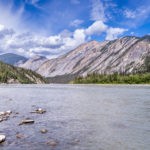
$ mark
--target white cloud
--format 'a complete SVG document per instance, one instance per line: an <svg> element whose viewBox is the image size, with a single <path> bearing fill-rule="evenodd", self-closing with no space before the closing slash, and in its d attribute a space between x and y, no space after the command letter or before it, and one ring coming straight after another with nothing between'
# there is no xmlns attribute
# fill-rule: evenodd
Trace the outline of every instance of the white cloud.
<svg viewBox="0 0 150 150"><path fill-rule="evenodd" d="M143 24L146 20L150 19L150 7L146 6L148 5L144 5L142 6L141 6L134 10L129 9L125 9L123 13L124 16L128 19L126 24L131 27L137 27Z"/></svg>
<svg viewBox="0 0 150 150"><path fill-rule="evenodd" d="M77 27L78 27L85 21L78 19L74 20L70 23L70 26Z"/></svg>
<svg viewBox="0 0 150 150"><path fill-rule="evenodd" d="M132 11L127 9L127 10L124 11L124 14L126 18L130 18L131 19L136 18L136 11Z"/></svg>
<svg viewBox="0 0 150 150"><path fill-rule="evenodd" d="M39 4L38 6L38 2L41 0L25 0L26 3L31 5L37 8L38 9L43 10L43 9Z"/></svg>
<svg viewBox="0 0 150 150"><path fill-rule="evenodd" d="M126 30L127 32L127 29L119 28L114 28L110 27L106 32L107 33L106 38L106 40L112 40L117 39L119 35L122 35Z"/></svg>
<svg viewBox="0 0 150 150"><path fill-rule="evenodd" d="M101 0L91 0L92 4L91 16L91 20L98 21L96 20L106 21L105 10L105 9Z"/></svg>
<svg viewBox="0 0 150 150"><path fill-rule="evenodd" d="M14 33L15 32L11 29L9 29L5 28L5 26L0 24L0 39L3 39L9 35L13 35Z"/></svg>
<svg viewBox="0 0 150 150"><path fill-rule="evenodd" d="M107 25L106 25L101 21L97 21L95 22L85 30L86 34L89 35L97 34L98 35L105 31L106 31L107 27Z"/></svg>
<svg viewBox="0 0 150 150"><path fill-rule="evenodd" d="M63 38L65 38L73 36L73 33L66 29L64 30L61 32L60 31L60 36Z"/></svg>
<svg viewBox="0 0 150 150"><path fill-rule="evenodd" d="M12 7L13 7L12 3L8 3L7 6L7 8L1 4L0 5L0 15L1 13L0 18L0 23L3 24L3 25L9 27L7 28L12 28L18 31L21 31L23 29L22 20L21 22L22 15L24 11L24 7L23 5L13 13L12 12Z"/></svg>
<svg viewBox="0 0 150 150"><path fill-rule="evenodd" d="M109 27L101 21L95 21L92 25L87 28L80 29L76 29L73 33L67 30L65 30L59 34L51 36L46 37L26 32L27 33L19 34L15 33L12 29L8 29L4 26L0 24L0 51L1 49L4 53L13 52L11 53L16 53L27 56L28 57L38 54L39 55L44 55L50 58L62 55L71 50L75 48L81 44L86 42L90 39L92 35L99 35L102 33L107 33L107 37L106 38L107 40L111 40L116 38L124 32L127 30L120 28L111 28Z"/></svg>
<svg viewBox="0 0 150 150"><path fill-rule="evenodd" d="M5 27L3 27L5 26L0 24L0 31L4 30Z"/></svg>
<svg viewBox="0 0 150 150"><path fill-rule="evenodd" d="M47 37L35 35L30 33L19 34L19 35L15 33L12 36L10 30L12 29L7 29L2 25L0 25L0 37L2 33L6 33L4 35L6 36L7 34L7 38L6 39L3 35L0 39L0 49L5 53L11 52L16 53L27 56L28 57L38 54L41 55L45 55L49 57L57 56L65 53L73 49L77 46L86 41L86 35L84 31L84 29L79 29L75 30L72 34L69 34L65 36L61 33L57 35ZM7 31L8 33L5 32Z"/></svg>

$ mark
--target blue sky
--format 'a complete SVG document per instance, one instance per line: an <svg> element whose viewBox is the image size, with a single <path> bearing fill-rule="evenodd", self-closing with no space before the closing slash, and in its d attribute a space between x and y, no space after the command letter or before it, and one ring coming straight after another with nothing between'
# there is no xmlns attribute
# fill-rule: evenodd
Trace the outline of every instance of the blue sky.
<svg viewBox="0 0 150 150"><path fill-rule="evenodd" d="M17 53L28 56L39 55L44 55L50 57L56 57L69 51L81 44L91 40L99 40L97 41L112 40L124 36L129 35L142 36L146 34L150 34L150 0L0 0L0 49L1 53L12 52Z"/></svg>

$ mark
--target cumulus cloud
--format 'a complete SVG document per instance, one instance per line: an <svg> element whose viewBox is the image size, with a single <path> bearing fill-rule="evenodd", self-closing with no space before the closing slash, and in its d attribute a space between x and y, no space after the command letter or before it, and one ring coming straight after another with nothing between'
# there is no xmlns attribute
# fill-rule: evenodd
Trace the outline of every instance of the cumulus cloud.
<svg viewBox="0 0 150 150"><path fill-rule="evenodd" d="M74 27L78 27L85 21L78 19L74 20L70 23L70 26Z"/></svg>
<svg viewBox="0 0 150 150"><path fill-rule="evenodd" d="M116 38L124 32L126 31L126 29L118 28L112 28L108 26L101 21L95 21L93 24L86 28L81 28L77 29L73 32L71 32L67 30L65 30L60 33L56 35L45 37L40 35L36 35L28 32L20 34L15 33L12 29L8 29L4 26L0 24L0 49L5 53L11 52L16 53L27 56L27 57L31 57L37 54L46 56L50 58L56 57L65 53L75 48L81 44L88 41L93 35L99 35L103 33L107 34L106 40L112 40Z"/></svg>
<svg viewBox="0 0 150 150"><path fill-rule="evenodd" d="M106 40L113 40L117 38L118 38L118 36L122 34L126 31L127 31L127 29L119 28L114 28L110 27L106 32L107 36L106 34Z"/></svg>
<svg viewBox="0 0 150 150"><path fill-rule="evenodd" d="M79 29L75 30L71 35L71 33L67 35L67 33L64 37L64 34L61 33L57 35L47 37L35 35L35 34L28 33L18 34L10 31L12 31L11 29L7 29L2 25L0 25L0 35L4 34L6 36L4 37L4 36L0 38L0 49L4 51L2 52L5 53L11 52L16 53L30 57L36 54L43 55L47 55L45 56L52 57L57 56L65 53L74 48L82 43L83 43L86 41L86 37L85 30L83 29ZM4 38L6 37L7 35L7 38Z"/></svg>
<svg viewBox="0 0 150 150"><path fill-rule="evenodd" d="M87 33L85 34L89 35L98 34L98 35L105 31L106 31L107 27L107 25L106 25L101 21L96 21L84 31Z"/></svg>

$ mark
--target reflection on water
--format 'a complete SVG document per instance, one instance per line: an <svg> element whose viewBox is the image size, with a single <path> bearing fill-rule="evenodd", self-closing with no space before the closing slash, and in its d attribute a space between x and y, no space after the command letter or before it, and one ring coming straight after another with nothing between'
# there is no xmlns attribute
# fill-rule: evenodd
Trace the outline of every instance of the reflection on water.
<svg viewBox="0 0 150 150"><path fill-rule="evenodd" d="M48 150L52 149L63 150L149 150L150 146L150 86L115 86L85 85L0 85L0 111L12 110L14 112L20 112L16 116L12 115L8 121L2 122L0 124L0 133L6 134L7 138L6 142L0 145L0 150ZM35 123L31 125L26 125L18 126L18 123L23 119L28 117L34 119ZM36 109L38 107L42 107L48 111L44 114L31 114L30 112ZM55 147L51 147L45 143L52 139L57 141L58 145ZM48 130L49 133L43 134L39 131L44 128ZM23 138L19 139L15 138L17 133L23 134Z"/></svg>

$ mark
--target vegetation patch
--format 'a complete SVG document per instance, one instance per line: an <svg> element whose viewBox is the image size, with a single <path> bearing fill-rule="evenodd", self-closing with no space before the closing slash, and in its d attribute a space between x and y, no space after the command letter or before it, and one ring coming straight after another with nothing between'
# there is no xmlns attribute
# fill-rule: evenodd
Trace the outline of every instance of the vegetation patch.
<svg viewBox="0 0 150 150"><path fill-rule="evenodd" d="M101 74L102 75L98 74L94 74L96 73L88 75L85 77L77 77L73 82L73 83L78 84L93 84L91 83L100 84L150 84L150 73L146 73L132 74L117 74L117 73L109 75Z"/></svg>
<svg viewBox="0 0 150 150"><path fill-rule="evenodd" d="M30 70L28 70L21 68L16 67L0 62L0 83L21 83L25 84L40 83L46 83L46 80L40 75Z"/></svg>

